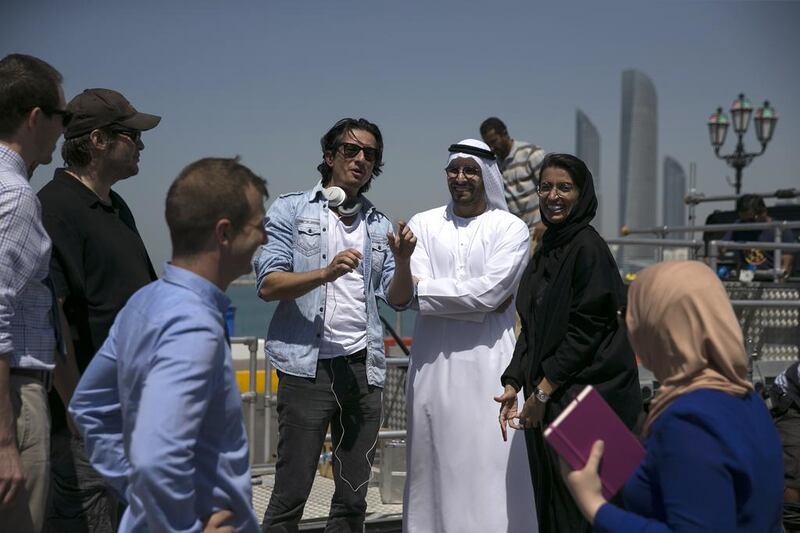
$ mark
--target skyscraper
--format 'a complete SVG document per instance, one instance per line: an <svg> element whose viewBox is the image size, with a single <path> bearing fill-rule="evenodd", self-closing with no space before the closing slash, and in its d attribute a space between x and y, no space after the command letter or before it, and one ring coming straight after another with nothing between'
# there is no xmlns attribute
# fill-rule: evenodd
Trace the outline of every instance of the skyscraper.
<svg viewBox="0 0 800 533"><path fill-rule="evenodd" d="M664 157L663 174L663 224L670 226L687 226L686 211L684 200L686 193L686 175L683 168L679 162L670 156ZM681 239L684 238L684 233L672 233L669 238Z"/></svg>
<svg viewBox="0 0 800 533"><path fill-rule="evenodd" d="M575 152L576 156L584 161L592 174L594 178L594 185L598 201L598 207L593 225L601 234L603 231L602 222L603 202L602 204L600 169L600 137L597 129L586 114L579 109L576 110L575 145Z"/></svg>
<svg viewBox="0 0 800 533"><path fill-rule="evenodd" d="M620 200L619 209L621 216L620 225L624 224L631 228L652 227L656 225L657 171L657 99L655 87L651 79L637 69L623 71L622 78L621 144L620 165ZM618 260L622 267L639 267L650 263L654 258L654 250L648 247L636 246L628 246Z"/></svg>

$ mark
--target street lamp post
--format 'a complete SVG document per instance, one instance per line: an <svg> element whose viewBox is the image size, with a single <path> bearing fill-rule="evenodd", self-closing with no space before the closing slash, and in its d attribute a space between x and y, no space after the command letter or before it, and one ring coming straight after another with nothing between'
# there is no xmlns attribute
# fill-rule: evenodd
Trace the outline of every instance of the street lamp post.
<svg viewBox="0 0 800 533"><path fill-rule="evenodd" d="M774 108L766 100L763 106L756 111L754 119L757 138L761 144L761 150L756 153L749 153L744 149L743 137L748 128L753 108L749 101L742 93L733 103L730 109L734 130L738 137L737 145L733 153L726 155L720 155L719 151L725 140L730 121L720 106L709 118L707 123L709 130L710 140L716 156L724 161L735 170L735 185L736 195L740 194L743 169L756 157L761 155L765 152L767 144L771 140L778 118Z"/></svg>

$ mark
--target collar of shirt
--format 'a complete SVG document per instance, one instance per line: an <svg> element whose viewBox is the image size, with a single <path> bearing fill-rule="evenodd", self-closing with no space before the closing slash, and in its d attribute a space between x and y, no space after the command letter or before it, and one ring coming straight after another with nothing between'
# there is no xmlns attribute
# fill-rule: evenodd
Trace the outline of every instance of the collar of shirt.
<svg viewBox="0 0 800 533"><path fill-rule="evenodd" d="M54 180L70 188L79 195L84 200L88 207L93 207L98 204L102 207L109 210L117 208L117 204L114 191L110 191L111 205L105 203L88 187L84 184L74 175L64 168L57 168L54 174Z"/></svg>
<svg viewBox="0 0 800 533"><path fill-rule="evenodd" d="M320 199L324 197L322 193L323 188L321 180L312 189L307 192L307 199L310 203L319 201ZM362 212L364 215L365 219L375 210L375 206L365 197L361 194Z"/></svg>
<svg viewBox="0 0 800 533"><path fill-rule="evenodd" d="M0 166L7 168L22 177L27 181L28 171L24 160L20 154L3 143L0 143Z"/></svg>
<svg viewBox="0 0 800 533"><path fill-rule="evenodd" d="M520 147L522 143L521 143L514 139L512 139L512 145L508 154L503 161L503 168L506 168L514 159L516 153Z"/></svg>
<svg viewBox="0 0 800 533"><path fill-rule="evenodd" d="M230 305L231 301L229 297L215 285L206 279L190 271L166 262L164 264L164 275L162 279L166 282L183 287L196 293L204 300L211 302L220 312L224 313Z"/></svg>

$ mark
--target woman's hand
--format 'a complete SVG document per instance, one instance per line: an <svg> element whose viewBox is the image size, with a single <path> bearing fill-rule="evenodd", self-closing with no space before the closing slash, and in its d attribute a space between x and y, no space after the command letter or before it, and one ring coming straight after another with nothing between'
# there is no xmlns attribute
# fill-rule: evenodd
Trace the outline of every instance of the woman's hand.
<svg viewBox="0 0 800 533"><path fill-rule="evenodd" d="M493 399L500 404L499 421L503 440L507 442L507 425L515 429L520 429L520 427L514 420L517 416L517 401L518 391L511 385L506 384L503 394L497 396Z"/></svg>
<svg viewBox="0 0 800 533"><path fill-rule="evenodd" d="M519 426L522 428L531 428L539 426L543 420L545 409L545 404L536 399L535 394L531 394L525 402L519 416Z"/></svg>
<svg viewBox="0 0 800 533"><path fill-rule="evenodd" d="M593 444L590 455L584 468L580 470L571 470L561 459L561 468L562 476L574 499L587 521L593 524L597 512L602 505L607 503L602 494L602 486L598 471L604 448L604 441L598 440Z"/></svg>

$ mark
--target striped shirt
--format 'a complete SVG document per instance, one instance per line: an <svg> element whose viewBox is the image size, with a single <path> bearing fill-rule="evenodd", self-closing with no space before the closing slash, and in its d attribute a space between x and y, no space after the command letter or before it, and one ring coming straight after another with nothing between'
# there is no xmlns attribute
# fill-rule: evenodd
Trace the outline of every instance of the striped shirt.
<svg viewBox="0 0 800 533"><path fill-rule="evenodd" d="M523 220L532 232L534 226L540 221L539 204L539 199L536 189L539 177L539 170L546 153L543 149L533 144L513 140L512 146L507 157L502 161L498 161L498 165L503 175L506 201L510 212Z"/></svg>
<svg viewBox="0 0 800 533"><path fill-rule="evenodd" d="M6 356L10 354L9 365L13 367L51 370L54 366L54 351L56 343L51 312L53 303L52 293L46 282L48 274L51 249L51 241L42 224L40 203L29 182L25 162L19 154L0 143L0 355Z"/></svg>

